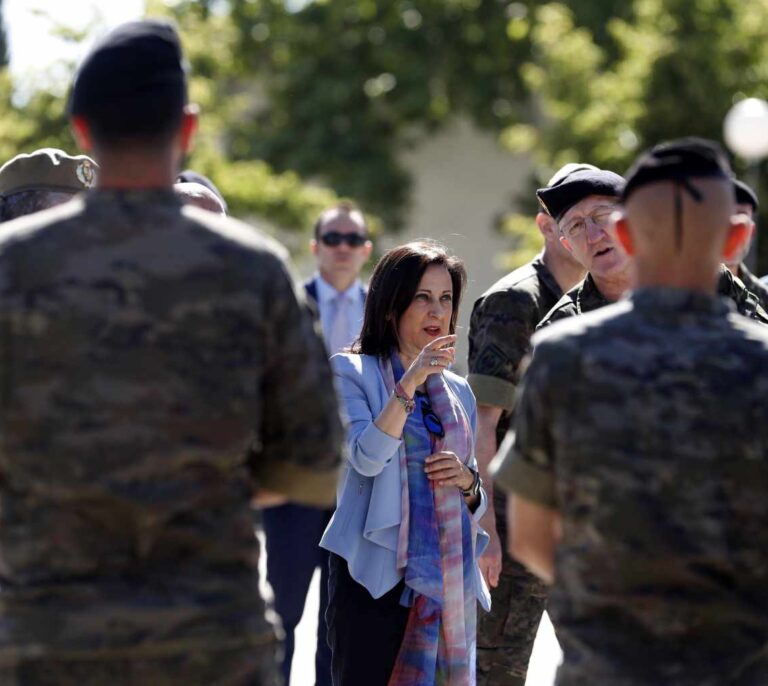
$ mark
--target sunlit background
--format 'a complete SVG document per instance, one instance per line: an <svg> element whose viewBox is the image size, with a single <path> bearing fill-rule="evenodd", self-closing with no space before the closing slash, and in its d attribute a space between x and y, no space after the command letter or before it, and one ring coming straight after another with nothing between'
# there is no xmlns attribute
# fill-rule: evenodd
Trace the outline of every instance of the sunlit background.
<svg viewBox="0 0 768 686"><path fill-rule="evenodd" d="M542 246L532 218L536 208L533 190L564 162L589 162L622 173L639 151L663 139L692 134L723 140L723 121L733 105L750 97L768 98L768 3L739 0L570 0L561 3L536 0L339 0L0 0L7 40L9 68L0 67L0 161L45 145L74 149L63 109L73 68L94 40L118 23L146 13L171 17L178 23L191 69L191 97L202 106L201 129L189 164L212 178L222 190L233 213L278 236L289 248L304 274L312 267L305 248L319 210L343 196L355 199L372 218L378 250L422 235L438 238L466 261L470 281L459 322L459 360L466 359L466 335L472 302L506 271L529 260ZM549 685L559 654L548 623L536 648L529 684ZM314 599L300 628L294 686L311 685ZM755 186L767 206L763 154L736 150L733 168ZM760 238L758 274L768 272L768 240ZM768 127L757 121L756 135Z"/></svg>

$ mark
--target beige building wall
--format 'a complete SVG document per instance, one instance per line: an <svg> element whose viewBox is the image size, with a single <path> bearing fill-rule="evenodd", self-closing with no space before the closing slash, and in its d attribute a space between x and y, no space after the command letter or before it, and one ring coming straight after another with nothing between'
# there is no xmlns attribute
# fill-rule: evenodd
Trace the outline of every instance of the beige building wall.
<svg viewBox="0 0 768 686"><path fill-rule="evenodd" d="M439 240L465 261L469 278L460 313L458 332L459 336L456 371L465 375L468 350L467 335L472 306L476 299L504 273L499 266L499 256L510 246L494 229L494 219L510 208L510 202L524 185L530 167L526 159L513 156L498 146L492 134L478 130L467 122L459 120L402 158L414 177L413 206L405 230L395 235L387 235L382 241L384 249L420 237L429 237Z"/></svg>

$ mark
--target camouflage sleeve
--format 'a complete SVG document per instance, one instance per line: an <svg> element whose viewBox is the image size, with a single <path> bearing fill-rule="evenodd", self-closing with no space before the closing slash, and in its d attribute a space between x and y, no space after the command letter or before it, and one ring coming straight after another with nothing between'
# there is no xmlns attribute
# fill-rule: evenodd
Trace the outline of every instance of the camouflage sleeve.
<svg viewBox="0 0 768 686"><path fill-rule="evenodd" d="M343 435L331 373L324 346L314 327L310 313L296 289L284 264L276 260L275 274L270 277L265 316L269 324L263 352L263 367L262 387L263 409L260 424L260 445L255 448L251 464L257 483L260 487L286 495L289 499L309 505L326 506L334 504L339 465L341 461Z"/></svg>
<svg viewBox="0 0 768 686"><path fill-rule="evenodd" d="M548 419L548 404L550 370L545 357L537 351L521 382L512 428L505 438L492 465L494 485L505 491L550 508L556 508L554 472L554 448Z"/></svg>
<svg viewBox="0 0 768 686"><path fill-rule="evenodd" d="M511 290L494 292L477 301L471 315L469 337L468 380L479 404L494 405L508 411L513 410L519 363L530 350L530 340L536 321L536 304L528 293Z"/></svg>

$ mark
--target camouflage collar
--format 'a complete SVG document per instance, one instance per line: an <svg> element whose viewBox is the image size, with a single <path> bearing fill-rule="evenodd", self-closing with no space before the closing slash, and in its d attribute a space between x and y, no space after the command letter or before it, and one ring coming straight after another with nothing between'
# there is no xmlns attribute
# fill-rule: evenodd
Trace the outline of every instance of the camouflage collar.
<svg viewBox="0 0 768 686"><path fill-rule="evenodd" d="M133 205L150 203L154 205L161 204L176 206L182 206L182 202L171 188L128 189L96 188L86 194L86 202L90 205L95 205L119 203L126 205Z"/></svg>
<svg viewBox="0 0 768 686"><path fill-rule="evenodd" d="M536 272L541 282L551 293L555 301L559 300L562 296L563 292L552 273L543 261L543 254L539 253L530 263Z"/></svg>
<svg viewBox="0 0 768 686"><path fill-rule="evenodd" d="M588 273L586 277L582 282L578 289L575 302L578 314L597 310L611 303L598 289L590 273Z"/></svg>
<svg viewBox="0 0 768 686"><path fill-rule="evenodd" d="M636 309L642 311L658 313L665 312L694 313L707 313L715 315L724 315L733 310L731 303L718 295L685 289L664 287L644 287L633 291L629 297Z"/></svg>

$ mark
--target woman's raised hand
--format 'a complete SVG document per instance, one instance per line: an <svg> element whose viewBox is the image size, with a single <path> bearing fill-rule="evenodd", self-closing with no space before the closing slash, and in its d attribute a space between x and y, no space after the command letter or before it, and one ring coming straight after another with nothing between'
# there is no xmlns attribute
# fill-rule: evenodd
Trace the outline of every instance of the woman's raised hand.
<svg viewBox="0 0 768 686"><path fill-rule="evenodd" d="M401 384L404 390L412 396L417 388L423 384L429 375L439 373L455 362L455 347L456 335L452 334L437 338L426 345L412 363L401 379Z"/></svg>

